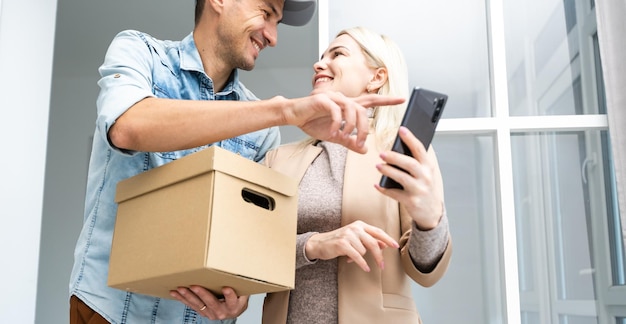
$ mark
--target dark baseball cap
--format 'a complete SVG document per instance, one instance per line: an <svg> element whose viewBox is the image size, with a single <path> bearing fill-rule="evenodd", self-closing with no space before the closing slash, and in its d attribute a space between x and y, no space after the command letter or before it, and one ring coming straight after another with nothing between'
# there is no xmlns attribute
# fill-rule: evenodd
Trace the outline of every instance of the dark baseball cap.
<svg viewBox="0 0 626 324"><path fill-rule="evenodd" d="M288 25L295 26L302 26L308 23L312 17L314 13L316 8L317 0L285 0L283 11L283 15L281 23Z"/></svg>

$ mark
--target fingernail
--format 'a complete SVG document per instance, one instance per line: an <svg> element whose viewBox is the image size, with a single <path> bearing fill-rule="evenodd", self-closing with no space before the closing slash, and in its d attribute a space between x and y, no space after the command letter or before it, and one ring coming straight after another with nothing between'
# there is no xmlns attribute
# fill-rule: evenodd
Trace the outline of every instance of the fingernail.
<svg viewBox="0 0 626 324"><path fill-rule="evenodd" d="M385 265L383 260L380 264L380 267L383 271L384 269Z"/></svg>

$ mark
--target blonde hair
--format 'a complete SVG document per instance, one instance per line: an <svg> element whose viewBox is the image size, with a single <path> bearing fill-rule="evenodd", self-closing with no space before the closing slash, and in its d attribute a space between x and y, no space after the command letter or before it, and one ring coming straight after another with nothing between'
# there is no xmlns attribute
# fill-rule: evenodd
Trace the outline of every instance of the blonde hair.
<svg viewBox="0 0 626 324"><path fill-rule="evenodd" d="M359 26L341 30L336 36L347 35L354 39L361 49L366 58L366 62L371 69L383 68L387 70L387 80L382 87L378 89L377 94L398 97L402 97L408 100L409 88L407 66L404 56L396 43L388 37L374 32L364 27ZM377 144L381 150L390 148L398 129L403 115L406 108L406 102L397 105L374 107L373 122L373 126ZM306 141L307 145L316 140L310 139Z"/></svg>
<svg viewBox="0 0 626 324"><path fill-rule="evenodd" d="M397 44L387 36L376 33L366 28L358 26L340 31L336 36L347 35L354 39L359 45L366 58L367 62L371 68L385 68L387 71L387 80L382 87L378 89L377 94L408 98L409 91L407 65L403 54ZM373 125L378 144L385 148L389 148L396 134L406 107L406 102L398 105L374 107Z"/></svg>

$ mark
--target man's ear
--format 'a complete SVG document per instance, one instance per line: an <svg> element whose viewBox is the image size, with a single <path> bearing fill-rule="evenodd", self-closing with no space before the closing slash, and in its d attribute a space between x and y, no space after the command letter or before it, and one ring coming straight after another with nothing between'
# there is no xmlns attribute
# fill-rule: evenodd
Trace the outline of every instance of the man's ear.
<svg viewBox="0 0 626 324"><path fill-rule="evenodd" d="M214 11L220 14L222 13L225 5L224 0L204 0L206 1L205 5L211 7L213 11Z"/></svg>
<svg viewBox="0 0 626 324"><path fill-rule="evenodd" d="M374 74L368 84L367 87L368 92L372 93L376 92L387 82L388 78L388 71L383 67L379 68L377 68Z"/></svg>

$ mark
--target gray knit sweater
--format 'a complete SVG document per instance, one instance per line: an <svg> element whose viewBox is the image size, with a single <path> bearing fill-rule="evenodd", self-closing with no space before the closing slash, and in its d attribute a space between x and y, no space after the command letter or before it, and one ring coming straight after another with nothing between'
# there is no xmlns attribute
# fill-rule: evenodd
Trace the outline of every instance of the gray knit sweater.
<svg viewBox="0 0 626 324"><path fill-rule="evenodd" d="M290 292L289 309L287 323L330 324L338 322L337 259L327 260L309 261L304 254L304 247L310 236L318 232L327 232L340 228L343 179L347 151L345 147L332 143L322 142L318 144L322 149L321 153L307 170L300 184L299 189L296 259L296 268L295 289ZM421 231L414 224L409 248L410 254L415 264L419 269L426 270L431 269L438 262L446 248L448 237L448 222L445 213L440 223L436 228L429 231Z"/></svg>

